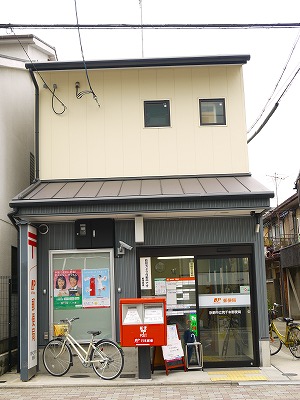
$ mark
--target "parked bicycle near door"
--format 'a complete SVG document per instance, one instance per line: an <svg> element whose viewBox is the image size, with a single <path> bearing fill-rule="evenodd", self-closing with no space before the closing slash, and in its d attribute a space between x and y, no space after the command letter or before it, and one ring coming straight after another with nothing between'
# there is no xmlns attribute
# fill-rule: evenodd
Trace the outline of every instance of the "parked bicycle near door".
<svg viewBox="0 0 300 400"><path fill-rule="evenodd" d="M124 365L124 355L123 351L118 344L111 340L107 339L101 339L95 343L95 337L101 334L101 331L89 331L86 333L91 334L91 340L86 351L70 333L73 321L78 320L79 316L74 318L61 320L61 324L54 324L54 334L55 338L48 342L43 351L43 362L46 369L52 376L61 376L67 373L73 364L73 357L72 350L77 354L78 358L84 367L92 367L97 375L103 379L108 380L117 378L122 372Z"/></svg>
<svg viewBox="0 0 300 400"><path fill-rule="evenodd" d="M286 323L285 328L285 333L283 334L279 332L278 328L275 323L278 313L278 308L283 306L274 302L272 309L269 310L269 329L270 351L271 355L277 354L281 349L283 344L290 350L294 357L300 358L300 323L295 323L293 318L281 318Z"/></svg>

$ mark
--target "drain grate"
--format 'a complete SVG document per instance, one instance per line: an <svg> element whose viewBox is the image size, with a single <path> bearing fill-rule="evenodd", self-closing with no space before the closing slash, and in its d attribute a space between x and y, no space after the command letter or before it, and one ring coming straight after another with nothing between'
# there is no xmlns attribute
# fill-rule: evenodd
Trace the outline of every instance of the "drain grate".
<svg viewBox="0 0 300 400"><path fill-rule="evenodd" d="M281 375L286 376L296 376L299 374L293 373L284 373Z"/></svg>
<svg viewBox="0 0 300 400"><path fill-rule="evenodd" d="M120 375L120 378L135 378L135 374L133 374L127 373L129 374L124 374Z"/></svg>
<svg viewBox="0 0 300 400"><path fill-rule="evenodd" d="M87 378L91 376L89 375L72 375L69 377L74 378Z"/></svg>
<svg viewBox="0 0 300 400"><path fill-rule="evenodd" d="M0 381L0 383L6 383L6 381Z"/></svg>

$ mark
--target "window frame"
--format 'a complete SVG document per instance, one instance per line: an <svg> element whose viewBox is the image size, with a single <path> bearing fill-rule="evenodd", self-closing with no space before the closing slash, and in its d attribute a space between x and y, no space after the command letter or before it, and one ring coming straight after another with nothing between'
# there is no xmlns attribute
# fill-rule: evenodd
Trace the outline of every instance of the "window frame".
<svg viewBox="0 0 300 400"><path fill-rule="evenodd" d="M88 319L92 320L96 316L99 320L108 316L105 314L110 314L107 321L108 330L105 330L105 325L102 325L102 337L105 338L109 337L116 341L116 334L115 291L114 260L114 250L110 248L102 248L100 249L77 249L55 250L49 250L49 271L48 280L49 278L48 288L50 295L48 307L49 313L49 336L53 339L53 324L56 323L67 315L79 316L81 320L73 329L76 333L79 343L88 343L90 335L86 331L86 327L84 324ZM68 261L76 260L80 260L80 258L91 259L98 257L102 258L106 255L106 263L108 259L108 266L99 266L99 269L109 269L109 273L110 281L109 285L110 289L110 305L105 307L99 306L94 308L90 307L68 308L59 310L54 308L54 272L62 268L57 268L56 264L59 258L64 258ZM67 269L75 269L97 271L98 268L87 267L86 263L84 261L81 266L72 267ZM83 284L82 286L82 292L84 291Z"/></svg>
<svg viewBox="0 0 300 400"><path fill-rule="evenodd" d="M170 99L162 99L164 100L158 99L160 100L145 100L143 101L144 119L144 128L170 128L171 126L171 112ZM147 125L146 116L146 107L147 105L156 104L163 104L164 102L167 103L168 107L168 118L167 125L161 125L157 124L153 125Z"/></svg>
<svg viewBox="0 0 300 400"><path fill-rule="evenodd" d="M200 126L226 126L227 122L226 115L226 107L225 98L199 98L199 112L200 122ZM215 105L215 103L222 103L223 115L222 114L223 122L215 121L217 122L205 122L203 121L204 117L203 113L201 109L201 103L205 103L203 102L209 103L213 103L211 104ZM217 114L215 113L216 121L217 119Z"/></svg>

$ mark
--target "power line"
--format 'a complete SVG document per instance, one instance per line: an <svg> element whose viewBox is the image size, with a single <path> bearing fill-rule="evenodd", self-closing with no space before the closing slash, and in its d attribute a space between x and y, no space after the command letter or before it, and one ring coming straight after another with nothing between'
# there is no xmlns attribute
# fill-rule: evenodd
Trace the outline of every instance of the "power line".
<svg viewBox="0 0 300 400"><path fill-rule="evenodd" d="M294 51L298 43L300 36L300 30L295 41L295 42L289 55L285 65L279 78L272 92L272 93L268 99L261 112L255 121L249 129L248 132L249 134L250 132L260 119L264 113L267 107L275 93L278 86L285 72L290 61Z"/></svg>
<svg viewBox="0 0 300 400"><path fill-rule="evenodd" d="M13 28L18 29L89 29L271 29L291 29L300 27L300 23L271 23L249 24L79 24L13 24L9 23L7 24L0 24L0 29L9 29Z"/></svg>
<svg viewBox="0 0 300 400"><path fill-rule="evenodd" d="M33 62L28 53L24 47L16 34L12 28L11 27L11 32L13 33L17 40L19 44L22 48L26 55L28 59L31 63L32 64L34 69L37 73L44 84L44 87L50 91L52 95L52 108L55 114L60 115L64 113L67 108L65 104L56 96L55 91L57 87L58 86L53 86L53 92L50 88L46 82L43 77L37 69L34 62ZM54 105L54 98L62 105L63 109L61 112L56 111Z"/></svg>
<svg viewBox="0 0 300 400"><path fill-rule="evenodd" d="M250 143L255 136L257 136L257 135L267 123L277 109L282 98L290 87L292 83L296 77L300 70L300 68L299 67L289 82L277 101L263 122L258 129L247 141L247 143Z"/></svg>
<svg viewBox="0 0 300 400"><path fill-rule="evenodd" d="M90 89L89 91L85 91L78 93L78 91L76 94L77 98L80 98L84 95L87 94L91 93L93 95L93 99L97 102L99 108L100 106L96 95L92 88L89 77L85 60L84 56L83 49L80 32L78 16L77 5L76 0L74 0L75 10L77 25L79 39L82 57L83 62L85 70L87 81ZM76 86L76 92L78 89L78 87L80 86Z"/></svg>

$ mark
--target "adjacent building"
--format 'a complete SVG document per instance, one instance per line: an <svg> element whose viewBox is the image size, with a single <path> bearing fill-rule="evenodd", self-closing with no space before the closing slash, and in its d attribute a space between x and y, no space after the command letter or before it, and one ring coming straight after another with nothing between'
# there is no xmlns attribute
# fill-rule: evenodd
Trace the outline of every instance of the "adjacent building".
<svg viewBox="0 0 300 400"><path fill-rule="evenodd" d="M56 60L55 49L32 35L7 35L0 37L0 84L1 88L0 109L0 136L1 140L0 153L1 166L0 173L0 250L1 257L0 270L1 310L0 341L1 366L0 373L6 372L8 360L8 351L17 347L18 325L18 316L16 304L17 296L17 259L18 237L17 230L7 214L11 211L9 203L13 196L30 185L35 176L34 165L34 121L35 117L34 102L35 93L31 78L24 64L30 60L41 61ZM9 319L9 298L10 296L12 305L10 312L13 323Z"/></svg>
<svg viewBox="0 0 300 400"><path fill-rule="evenodd" d="M298 194L296 193L278 206L265 214L263 218L264 232L265 255L268 298L270 307L275 302L282 305L282 314L296 319L300 319L300 283L299 279L300 265L300 206Z"/></svg>

